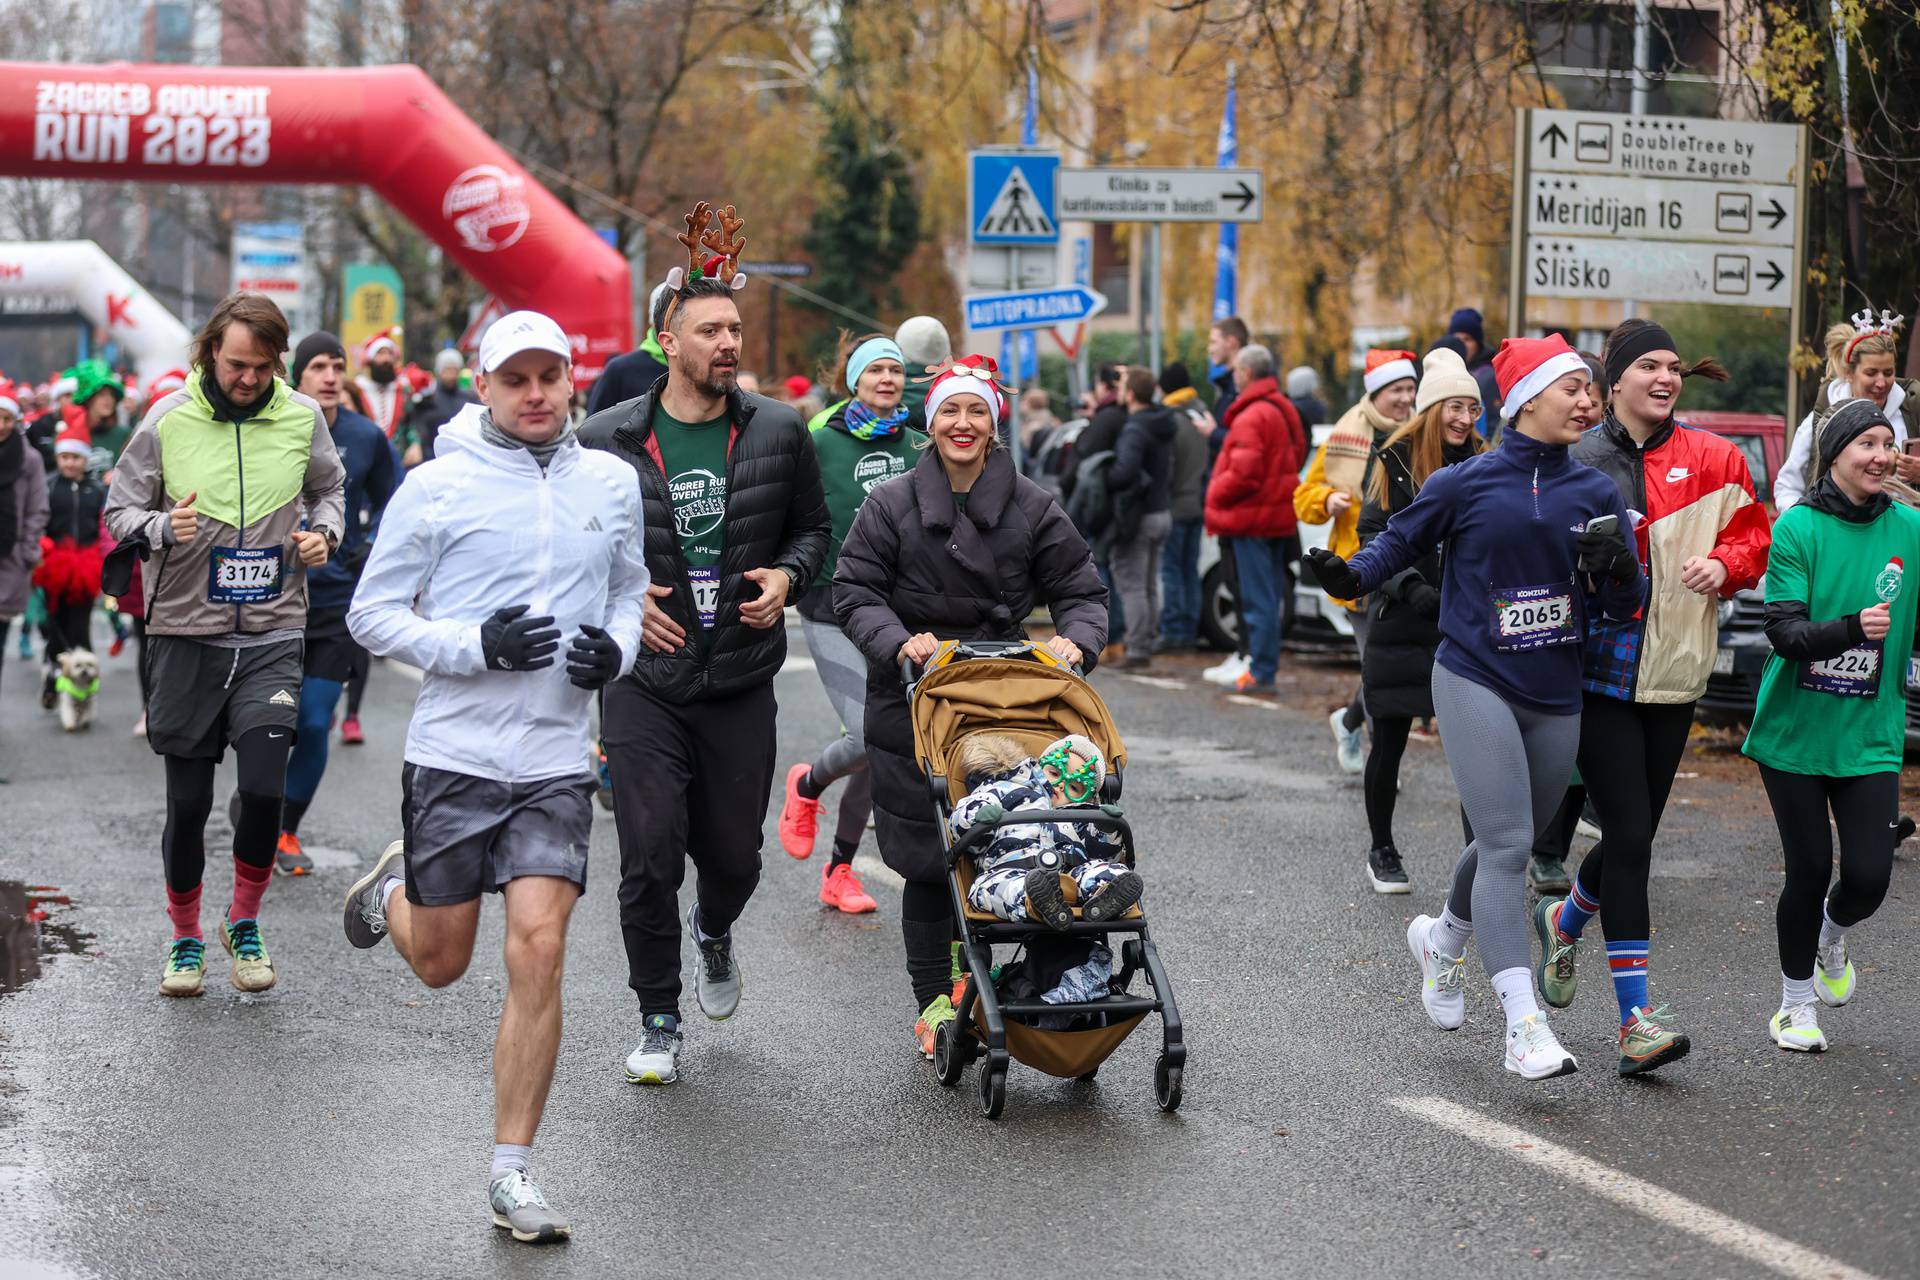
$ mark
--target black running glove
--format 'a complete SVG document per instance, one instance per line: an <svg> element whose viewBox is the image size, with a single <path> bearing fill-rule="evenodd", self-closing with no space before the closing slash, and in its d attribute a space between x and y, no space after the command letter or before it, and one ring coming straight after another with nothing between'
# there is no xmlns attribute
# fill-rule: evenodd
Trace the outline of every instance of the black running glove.
<svg viewBox="0 0 1920 1280"><path fill-rule="evenodd" d="M1578 566L1582 572L1604 576L1615 582L1624 584L1633 580L1638 572L1637 558L1618 528L1607 532L1582 532L1577 536Z"/></svg>
<svg viewBox="0 0 1920 1280"><path fill-rule="evenodd" d="M1405 602L1421 616L1430 620L1436 620L1440 617L1441 607L1441 591L1424 581L1409 586L1405 592Z"/></svg>
<svg viewBox="0 0 1920 1280"><path fill-rule="evenodd" d="M481 639L485 664L490 671L530 671L552 666L562 633L553 626L553 616L525 617L529 607L523 604L500 609L481 625Z"/></svg>
<svg viewBox="0 0 1920 1280"><path fill-rule="evenodd" d="M579 633L571 641L567 656L567 674L572 684L583 689L598 690L618 676L622 655L619 645L601 628L582 623Z"/></svg>
<svg viewBox="0 0 1920 1280"><path fill-rule="evenodd" d="M1306 556L1322 589L1329 595L1338 599L1355 599L1364 594L1364 589L1345 559L1325 549L1315 549L1307 552Z"/></svg>

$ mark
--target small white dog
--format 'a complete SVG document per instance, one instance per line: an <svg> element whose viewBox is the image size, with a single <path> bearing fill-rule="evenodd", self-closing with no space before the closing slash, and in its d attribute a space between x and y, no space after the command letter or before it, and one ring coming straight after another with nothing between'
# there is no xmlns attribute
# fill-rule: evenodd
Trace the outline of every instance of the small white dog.
<svg viewBox="0 0 1920 1280"><path fill-rule="evenodd" d="M60 722L65 731L72 732L90 727L93 718L95 701L99 690L99 663L92 651L82 648L68 649L59 657L60 677L58 688L58 706Z"/></svg>

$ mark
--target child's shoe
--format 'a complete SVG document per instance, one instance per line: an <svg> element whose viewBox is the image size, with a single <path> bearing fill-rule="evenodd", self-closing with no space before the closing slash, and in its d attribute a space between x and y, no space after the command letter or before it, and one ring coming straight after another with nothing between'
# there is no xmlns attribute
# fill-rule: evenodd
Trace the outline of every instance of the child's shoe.
<svg viewBox="0 0 1920 1280"><path fill-rule="evenodd" d="M1067 930L1073 922L1072 908L1066 903L1057 868L1042 866L1029 871L1025 881L1025 902L1029 918L1057 930Z"/></svg>
<svg viewBox="0 0 1920 1280"><path fill-rule="evenodd" d="M1104 922L1119 918L1139 901L1143 893L1143 880L1136 871L1129 869L1096 890L1082 905L1082 918L1088 921Z"/></svg>

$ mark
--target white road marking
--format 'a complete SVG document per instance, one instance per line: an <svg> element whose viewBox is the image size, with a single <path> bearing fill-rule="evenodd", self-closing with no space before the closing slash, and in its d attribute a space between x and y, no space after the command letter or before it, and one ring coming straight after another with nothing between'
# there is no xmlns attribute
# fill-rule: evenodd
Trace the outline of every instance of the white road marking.
<svg viewBox="0 0 1920 1280"><path fill-rule="evenodd" d="M1460 1105L1434 1097L1402 1097L1388 1100L1396 1108L1449 1130L1476 1143L1538 1167L1594 1195L1603 1197L1658 1223L1692 1234L1715 1246L1787 1277L1818 1277L1822 1280L1876 1280L1872 1274L1689 1200L1670 1191Z"/></svg>
<svg viewBox="0 0 1920 1280"><path fill-rule="evenodd" d="M1254 707L1269 710L1279 710L1279 704L1276 700L1269 698L1260 698L1238 694L1231 694L1226 696L1226 701L1238 705Z"/></svg>
<svg viewBox="0 0 1920 1280"><path fill-rule="evenodd" d="M816 665L812 658L789 653L781 671L816 670Z"/></svg>
<svg viewBox="0 0 1920 1280"><path fill-rule="evenodd" d="M389 658L386 663L388 669L418 684L424 677L424 673L421 669L400 661Z"/></svg>
<svg viewBox="0 0 1920 1280"><path fill-rule="evenodd" d="M1156 688L1170 690L1185 690L1188 686L1188 682L1174 678L1122 673L1125 678L1134 682Z"/></svg>

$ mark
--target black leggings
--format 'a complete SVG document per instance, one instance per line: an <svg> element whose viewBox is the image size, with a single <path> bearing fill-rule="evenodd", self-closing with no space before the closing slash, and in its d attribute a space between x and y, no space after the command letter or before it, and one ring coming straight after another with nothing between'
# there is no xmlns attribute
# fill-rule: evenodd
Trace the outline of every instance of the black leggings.
<svg viewBox="0 0 1920 1280"><path fill-rule="evenodd" d="M951 943L956 935L950 891L945 881L907 881L903 887L901 916L908 971L917 1013L937 998L951 992Z"/></svg>
<svg viewBox="0 0 1920 1280"><path fill-rule="evenodd" d="M1365 807L1373 849L1393 846L1393 820L1397 803L1399 772L1412 723L1409 717L1379 717L1374 720L1371 746L1365 762L1364 779Z"/></svg>
<svg viewBox="0 0 1920 1280"><path fill-rule="evenodd" d="M233 744L237 760L240 818L234 833L233 855L243 863L258 868L271 866L277 845L286 766L293 735L286 730L263 727L246 732ZM213 807L216 759L164 756L168 811L163 834L163 863L168 887L175 893L187 893L200 885L205 867L205 825Z"/></svg>
<svg viewBox="0 0 1920 1280"><path fill-rule="evenodd" d="M346 694L346 718L358 718L362 701L365 693L370 672L371 657L368 651L355 645Z"/></svg>
<svg viewBox="0 0 1920 1280"><path fill-rule="evenodd" d="M1582 777L1601 824L1602 838L1587 854L1578 870L1579 889L1591 900L1599 902L1603 937L1612 940L1647 940L1651 931L1648 892L1652 846L1685 747L1694 714L1694 704L1651 704L1630 702L1589 692L1584 699L1578 760Z"/></svg>
<svg viewBox="0 0 1920 1280"><path fill-rule="evenodd" d="M1785 881L1775 914L1782 972L1789 980L1811 979L1822 921L1822 903L1835 924L1848 928L1871 916L1882 903L1890 883L1899 801L1899 772L1890 772L1843 778L1832 778L1778 771L1763 764L1760 769L1783 845ZM1840 875L1829 895L1833 856L1828 810L1839 833Z"/></svg>
<svg viewBox="0 0 1920 1280"><path fill-rule="evenodd" d="M42 632L45 643L45 657L49 668L57 667L59 657L69 649L80 648L91 649L90 623L96 600L90 599L83 602L71 602L55 606L49 603L46 620L42 625Z"/></svg>

